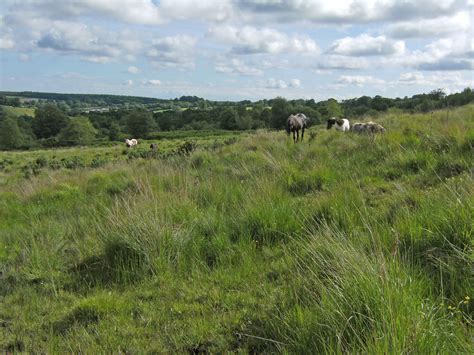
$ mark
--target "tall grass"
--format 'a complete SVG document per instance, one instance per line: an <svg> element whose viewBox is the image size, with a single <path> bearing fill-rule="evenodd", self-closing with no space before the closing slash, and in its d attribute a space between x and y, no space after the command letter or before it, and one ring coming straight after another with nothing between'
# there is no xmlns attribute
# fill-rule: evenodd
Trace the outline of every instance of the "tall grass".
<svg viewBox="0 0 474 355"><path fill-rule="evenodd" d="M473 106L469 106L453 111L448 122L442 112L431 115L390 115L379 119L387 129L386 135L371 137L328 131L321 127L313 128L313 139L296 145L281 132L260 131L227 144L197 145L191 153L113 160L91 166L89 149L67 151L84 159L85 167L51 169L47 167L59 151L43 152L37 165L46 164L38 173L24 178L17 168L25 161L38 161L38 152L9 154L0 177L0 348L4 351L71 352L269 352L472 353L473 216Z"/></svg>

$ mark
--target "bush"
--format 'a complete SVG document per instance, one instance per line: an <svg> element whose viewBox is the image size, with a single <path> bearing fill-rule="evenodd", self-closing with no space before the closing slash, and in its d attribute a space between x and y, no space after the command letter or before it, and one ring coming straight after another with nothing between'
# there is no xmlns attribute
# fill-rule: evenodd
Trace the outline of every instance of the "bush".
<svg viewBox="0 0 474 355"><path fill-rule="evenodd" d="M72 157L66 158L62 158L61 161L62 165L67 169L76 169L85 167L85 164L83 158L78 156L74 156Z"/></svg>

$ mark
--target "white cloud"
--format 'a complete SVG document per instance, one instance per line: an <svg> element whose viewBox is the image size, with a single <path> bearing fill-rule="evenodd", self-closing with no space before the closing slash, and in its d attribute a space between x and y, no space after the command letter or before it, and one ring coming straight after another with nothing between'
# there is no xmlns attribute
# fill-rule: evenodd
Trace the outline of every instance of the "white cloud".
<svg viewBox="0 0 474 355"><path fill-rule="evenodd" d="M419 72L408 72L410 73L405 73L401 74L399 79L399 83L406 85L424 85L426 82L423 73Z"/></svg>
<svg viewBox="0 0 474 355"><path fill-rule="evenodd" d="M355 24L387 21L394 22L451 15L466 6L466 0L444 0L436 2L431 0L354 0L350 1L342 0L252 0L163 0L159 2L151 0L92 0L70 1L44 0L25 0L23 1L9 1L10 7L13 11L21 11L25 14L33 12L51 20L74 18L91 18L99 16L120 22L147 25L157 25L172 21L193 20L217 22L230 21L243 21L247 23L272 23L310 21L315 23L330 24Z"/></svg>
<svg viewBox="0 0 474 355"><path fill-rule="evenodd" d="M394 41L389 39L384 36L373 37L367 34L363 34L356 37L346 37L335 41L328 50L329 53L348 56L386 56L403 54L405 50L405 45L403 41Z"/></svg>
<svg viewBox="0 0 474 355"><path fill-rule="evenodd" d="M163 83L159 80L155 79L151 79L149 80L145 80L141 81L141 84L145 86L159 86Z"/></svg>
<svg viewBox="0 0 474 355"><path fill-rule="evenodd" d="M93 63L100 64L104 64L108 63L112 61L112 58L107 56L85 56L80 58L82 59L82 60Z"/></svg>
<svg viewBox="0 0 474 355"><path fill-rule="evenodd" d="M192 0L162 0L159 5L160 10L164 19L181 20L198 19L215 22L221 22L229 19L234 16L237 10L234 6L234 2L229 0L198 0L200 1Z"/></svg>
<svg viewBox="0 0 474 355"><path fill-rule="evenodd" d="M215 68L216 72L230 74L238 74L248 76L258 76L263 75L263 71L260 69L245 63L241 60L235 58L228 61L223 60L216 64Z"/></svg>
<svg viewBox="0 0 474 355"><path fill-rule="evenodd" d="M14 1L10 9L15 12L22 12L25 14L33 13L40 17L51 20L59 20L83 17L93 17L100 16L123 22L148 25L159 24L163 22L158 6L154 4L152 0L115 0L111 1L105 0L58 1L54 0L26 0L19 2Z"/></svg>
<svg viewBox="0 0 474 355"><path fill-rule="evenodd" d="M301 81L298 79L291 79L289 83L289 86L293 88L299 88L301 85Z"/></svg>
<svg viewBox="0 0 474 355"><path fill-rule="evenodd" d="M316 66L317 70L352 70L365 69L369 67L369 61L364 58L357 58L335 55L329 55L321 58L319 62Z"/></svg>
<svg viewBox="0 0 474 355"><path fill-rule="evenodd" d="M343 75L338 78L336 82L339 84L350 85L355 85L361 87L368 84L371 85L380 85L385 83L385 81L380 79L375 78L371 76L353 75Z"/></svg>
<svg viewBox="0 0 474 355"><path fill-rule="evenodd" d="M140 50L140 43L136 41L134 35L127 31L115 32L105 30L99 27L71 22L55 21L49 26L36 31L39 39L32 41L38 48L63 54L79 54L85 60L97 63L104 63L123 58L121 57L130 52L136 52Z"/></svg>
<svg viewBox="0 0 474 355"><path fill-rule="evenodd" d="M266 84L266 88L275 89L284 89L288 88L288 84L285 81L272 78L271 78L267 80Z"/></svg>
<svg viewBox="0 0 474 355"><path fill-rule="evenodd" d="M133 86L133 80L129 79L130 80L126 80L123 84L125 86Z"/></svg>
<svg viewBox="0 0 474 355"><path fill-rule="evenodd" d="M265 88L270 89L281 89L296 88L300 88L302 82L298 79L292 79L288 82L280 79L269 78L264 85Z"/></svg>
<svg viewBox="0 0 474 355"><path fill-rule="evenodd" d="M400 75L400 76L396 84L407 86L424 86L432 88L441 87L446 89L455 91L473 85L473 81L465 80L460 72L434 72L430 74L425 74L421 72L408 72Z"/></svg>
<svg viewBox="0 0 474 355"><path fill-rule="evenodd" d="M422 70L428 70L435 71L440 70L444 71L455 70L470 70L474 69L474 40L470 35L461 34L450 38L446 38L438 40L427 45L421 50L416 50L401 58L401 64L410 67Z"/></svg>
<svg viewBox="0 0 474 355"><path fill-rule="evenodd" d="M0 49L12 49L15 45L15 44L14 40L8 37L4 37L0 38Z"/></svg>
<svg viewBox="0 0 474 355"><path fill-rule="evenodd" d="M140 72L141 70L135 66L130 66L127 68L127 72L132 74L136 74Z"/></svg>
<svg viewBox="0 0 474 355"><path fill-rule="evenodd" d="M258 28L249 26L245 26L240 28L228 25L223 25L210 28L208 34L211 38L219 42L232 46L232 52L236 54L245 54L268 53L272 54L291 53L319 54L319 48L315 42L310 38L304 35L290 36L274 29L266 28Z"/></svg>
<svg viewBox="0 0 474 355"><path fill-rule="evenodd" d="M458 0L446 0L437 2L430 0L409 0L405 1L393 0L333 0L329 1L325 0L241 0L236 2L236 7L256 20L263 18L268 21L283 22L292 22L311 21L317 23L348 24L366 23L386 21L396 22L424 18L435 18L439 16L453 14L465 5L466 1Z"/></svg>
<svg viewBox="0 0 474 355"><path fill-rule="evenodd" d="M429 38L433 37L437 38L462 33L468 31L472 25L470 17L467 12L463 11L458 13L453 16L447 16L431 19L422 19L417 21L403 22L390 25L387 30L388 34L392 37L405 39L412 38Z"/></svg>
<svg viewBox="0 0 474 355"><path fill-rule="evenodd" d="M153 40L151 47L146 54L155 66L161 68L163 67L185 68L189 69L194 67L194 59L196 55L195 47L197 40L195 37L184 35L178 35L176 36L169 36Z"/></svg>

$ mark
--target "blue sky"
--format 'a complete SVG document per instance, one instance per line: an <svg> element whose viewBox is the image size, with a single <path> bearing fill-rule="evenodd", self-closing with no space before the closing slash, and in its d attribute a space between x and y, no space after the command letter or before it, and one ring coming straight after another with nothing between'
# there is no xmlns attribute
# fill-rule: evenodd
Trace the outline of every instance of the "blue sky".
<svg viewBox="0 0 474 355"><path fill-rule="evenodd" d="M3 0L0 5L0 90L118 94L168 98L191 95L217 100L231 100L273 98L277 96L321 100L332 97L340 99L379 94L387 97L408 96L441 88L448 92L457 92L468 86L473 87L474 54L473 29L474 4L472 0L404 0L333 0L329 1L307 0L88 0L25 0L21 1Z"/></svg>

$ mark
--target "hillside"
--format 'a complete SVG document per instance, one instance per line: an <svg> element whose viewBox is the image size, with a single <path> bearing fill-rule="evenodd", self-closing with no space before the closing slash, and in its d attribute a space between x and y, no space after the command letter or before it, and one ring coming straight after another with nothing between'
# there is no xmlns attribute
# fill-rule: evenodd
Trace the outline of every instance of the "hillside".
<svg viewBox="0 0 474 355"><path fill-rule="evenodd" d="M474 189L473 177L474 105L467 105L450 112L436 111L430 114L389 113L377 119L388 131L376 137L342 133L316 126L307 131L304 143L293 144L283 131L260 131L196 142L190 150L179 150L188 141L160 142L158 154L125 152L122 146L0 153L0 350L56 353L75 352L265 352L317 353L326 352L392 353L473 353L473 321ZM77 161L82 156L83 164L49 164L53 161ZM99 165L90 163L96 153L104 159Z"/></svg>

